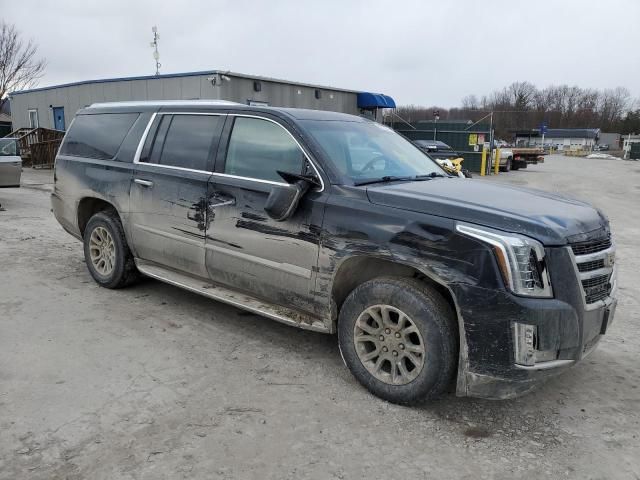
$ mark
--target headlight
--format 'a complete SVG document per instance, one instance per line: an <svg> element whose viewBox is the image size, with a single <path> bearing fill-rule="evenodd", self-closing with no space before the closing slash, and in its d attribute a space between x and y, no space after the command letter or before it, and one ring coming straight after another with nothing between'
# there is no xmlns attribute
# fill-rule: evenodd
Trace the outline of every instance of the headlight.
<svg viewBox="0 0 640 480"><path fill-rule="evenodd" d="M514 294L538 297L552 297L553 295L545 260L545 252L541 243L528 237L464 224L457 224L456 228L458 232L480 240L492 246L502 275L506 285Z"/></svg>

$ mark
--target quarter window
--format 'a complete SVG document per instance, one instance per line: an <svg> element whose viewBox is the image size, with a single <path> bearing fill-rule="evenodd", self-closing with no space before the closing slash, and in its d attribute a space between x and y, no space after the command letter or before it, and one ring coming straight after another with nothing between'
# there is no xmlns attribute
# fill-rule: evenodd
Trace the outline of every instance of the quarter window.
<svg viewBox="0 0 640 480"><path fill-rule="evenodd" d="M60 154L76 156L99 159L110 159L114 157L127 134L140 114L134 113L124 114L93 114L77 115L61 147Z"/></svg>
<svg viewBox="0 0 640 480"><path fill-rule="evenodd" d="M302 173L304 154L288 132L278 125L270 121L254 118L236 117L228 148L224 173L239 176L279 182L284 181L276 171L281 171L293 173Z"/></svg>

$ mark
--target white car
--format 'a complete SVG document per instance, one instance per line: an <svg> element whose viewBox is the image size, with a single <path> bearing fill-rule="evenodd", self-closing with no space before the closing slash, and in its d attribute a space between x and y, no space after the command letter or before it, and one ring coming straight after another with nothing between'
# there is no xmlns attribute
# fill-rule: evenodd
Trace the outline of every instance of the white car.
<svg viewBox="0 0 640 480"><path fill-rule="evenodd" d="M0 138L0 187L19 187L20 183L22 167L22 162L19 151L17 140L13 138Z"/></svg>

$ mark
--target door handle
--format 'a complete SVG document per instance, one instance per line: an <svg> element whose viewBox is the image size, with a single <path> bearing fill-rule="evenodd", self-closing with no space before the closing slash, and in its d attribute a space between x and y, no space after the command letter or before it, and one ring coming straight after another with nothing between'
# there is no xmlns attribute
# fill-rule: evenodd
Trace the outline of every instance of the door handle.
<svg viewBox="0 0 640 480"><path fill-rule="evenodd" d="M151 187L153 186L153 182L146 180L136 178L135 180L134 178L134 182L142 186L147 187Z"/></svg>
<svg viewBox="0 0 640 480"><path fill-rule="evenodd" d="M209 203L209 208L215 208L223 206L235 205L235 199L231 199L229 200L224 201L217 203Z"/></svg>

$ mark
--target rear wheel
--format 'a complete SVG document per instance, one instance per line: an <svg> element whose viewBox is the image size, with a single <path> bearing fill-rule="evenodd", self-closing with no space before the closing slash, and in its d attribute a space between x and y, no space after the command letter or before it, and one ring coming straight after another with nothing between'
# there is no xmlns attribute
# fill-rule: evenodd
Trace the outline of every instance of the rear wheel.
<svg viewBox="0 0 640 480"><path fill-rule="evenodd" d="M370 280L357 287L346 299L339 314L338 334L341 353L346 364L358 381L372 393L390 402L402 404L414 404L436 397L446 391L455 376L457 360L457 345L455 316L451 308L441 295L421 282L411 279L387 277Z"/></svg>
<svg viewBox="0 0 640 480"><path fill-rule="evenodd" d="M132 283L140 277L125 237L123 228L117 214L113 211L108 210L94 214L88 222L84 232L84 248L85 260L90 273L96 282L103 287L114 289L123 287Z"/></svg>

